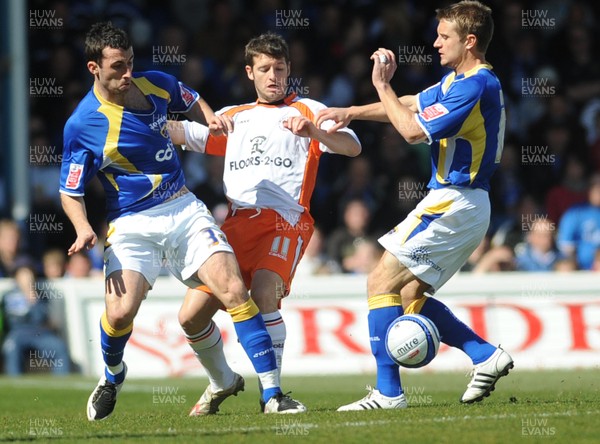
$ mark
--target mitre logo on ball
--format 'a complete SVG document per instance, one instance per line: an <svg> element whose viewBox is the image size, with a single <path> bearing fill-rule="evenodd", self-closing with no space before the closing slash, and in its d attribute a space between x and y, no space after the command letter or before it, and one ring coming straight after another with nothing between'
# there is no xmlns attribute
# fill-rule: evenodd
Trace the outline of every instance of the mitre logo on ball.
<svg viewBox="0 0 600 444"><path fill-rule="evenodd" d="M388 329L386 336L386 349L388 354L392 360L403 367L412 368L418 368L426 365L433 360L439 350L440 336L436 326L430 319L424 316L416 314L410 314L401 316L392 322Z"/></svg>

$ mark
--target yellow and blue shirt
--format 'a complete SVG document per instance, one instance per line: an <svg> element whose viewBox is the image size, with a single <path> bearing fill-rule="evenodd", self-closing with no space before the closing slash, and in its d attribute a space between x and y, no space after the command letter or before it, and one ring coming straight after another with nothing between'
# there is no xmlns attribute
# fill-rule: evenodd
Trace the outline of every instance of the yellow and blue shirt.
<svg viewBox="0 0 600 444"><path fill-rule="evenodd" d="M162 203L184 186L185 180L179 159L167 130L167 112L182 113L189 111L200 95L170 75L155 71L133 73L132 81L147 98L152 108L146 111L132 110L107 101L93 88L85 96L68 120L64 129L64 144L61 171L60 192L73 196L84 196L84 186L97 174L105 190L109 221L121 216L141 211Z"/></svg>
<svg viewBox="0 0 600 444"><path fill-rule="evenodd" d="M455 71L447 75L438 83L423 91L417 95L418 114L415 115L417 121L426 134L431 145L432 175L428 188L438 189L450 186L473 188L479 188L489 191L489 180L499 164L503 147L505 116L503 94L499 80L491 70L491 65L483 64L457 76Z"/></svg>

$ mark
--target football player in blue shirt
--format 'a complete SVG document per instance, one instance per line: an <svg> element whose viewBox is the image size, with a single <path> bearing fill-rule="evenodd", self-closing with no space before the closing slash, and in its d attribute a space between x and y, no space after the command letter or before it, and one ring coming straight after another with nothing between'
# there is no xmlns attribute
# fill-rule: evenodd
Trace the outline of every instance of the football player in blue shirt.
<svg viewBox="0 0 600 444"><path fill-rule="evenodd" d="M588 204L576 205L568 209L562 217L559 224L558 231L558 245L560 250L566 257L576 259L579 269L584 270L592 270L597 252L600 248L600 174L596 173L591 178L588 193Z"/></svg>
<svg viewBox="0 0 600 444"><path fill-rule="evenodd" d="M104 254L106 308L100 322L101 348L106 368L87 403L87 416L90 421L104 419L112 413L127 372L123 357L125 346L132 332L134 318L142 301L152 287L166 257L171 271L179 280L193 288L203 283L209 286L231 315L239 339L265 388L265 400L277 405L272 411L284 413L293 400L281 392L276 362L271 340L257 306L249 297L231 247L204 204L187 190L178 156L167 130L167 112L177 112L199 121L203 113L211 123L214 119L213 112L197 93L169 75L154 71L133 72L134 53L127 34L109 23L98 23L91 28L85 39L86 66L94 78L93 87L80 103L65 125L60 191L63 208L74 226L77 238L68 251L69 255L94 246L98 239L87 218L84 200L84 186L96 175L105 189L109 226ZM240 378L230 390L236 393L244 388L244 380Z"/></svg>
<svg viewBox="0 0 600 444"><path fill-rule="evenodd" d="M432 176L429 184L430 192L404 220L379 240L386 250L377 267L368 276L369 329L371 348L377 364L377 386L362 400L340 407L340 411L354 410L406 408L407 404L400 382L399 367L387 355L385 342L388 326L401 314L420 313L435 322L444 343L463 350L475 364L473 377L461 399L464 404L480 401L494 389L497 380L513 367L513 360L505 351L488 343L455 317L445 305L431 296L463 265L485 235L490 219L489 180L499 163L502 151L505 119L504 103L500 83L484 57L493 33L491 9L477 1L463 1L435 11L439 22L434 47L438 50L442 66L452 69L440 82L416 95L398 98L389 83L397 67L393 51L381 48L370 57L374 62L372 80L381 101L370 105L321 111L316 124L330 118L338 122L332 131L354 119L390 122L409 143L427 143L431 145Z"/></svg>

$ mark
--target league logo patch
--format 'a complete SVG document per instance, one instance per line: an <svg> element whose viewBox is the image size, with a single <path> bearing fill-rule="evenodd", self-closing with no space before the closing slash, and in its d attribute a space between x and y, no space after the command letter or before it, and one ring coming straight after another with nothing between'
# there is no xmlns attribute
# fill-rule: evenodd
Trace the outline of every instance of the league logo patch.
<svg viewBox="0 0 600 444"><path fill-rule="evenodd" d="M410 247L410 250L408 254L410 261L417 265L427 265L431 267L440 272L443 269L430 259L430 255L431 253L429 249L423 246L417 246Z"/></svg>
<svg viewBox="0 0 600 444"><path fill-rule="evenodd" d="M180 82L179 83L180 90L181 94L181 97L185 104L187 106L191 105L194 101L195 99L193 94Z"/></svg>
<svg viewBox="0 0 600 444"><path fill-rule="evenodd" d="M441 104L437 103L427 107L419 114L426 122L433 120L449 113L448 109Z"/></svg>
<svg viewBox="0 0 600 444"><path fill-rule="evenodd" d="M79 186L84 166L80 164L76 164L72 163L69 168L69 172L68 176L66 180L65 188L70 189L77 189Z"/></svg>

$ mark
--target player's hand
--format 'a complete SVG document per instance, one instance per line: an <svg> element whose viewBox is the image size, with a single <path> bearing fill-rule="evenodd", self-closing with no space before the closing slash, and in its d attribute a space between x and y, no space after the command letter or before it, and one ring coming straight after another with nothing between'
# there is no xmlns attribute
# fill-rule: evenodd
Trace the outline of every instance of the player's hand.
<svg viewBox="0 0 600 444"><path fill-rule="evenodd" d="M227 134L233 131L234 127L232 118L228 115L220 114L222 115L215 115L210 118L208 122L208 127L211 135L215 136L219 136L223 135L227 136Z"/></svg>
<svg viewBox="0 0 600 444"><path fill-rule="evenodd" d="M88 229L85 231L80 232L82 233L77 233L77 237L75 241L68 250L68 255L70 256L82 250L90 250L96 245L97 241L97 236L93 230Z"/></svg>
<svg viewBox="0 0 600 444"><path fill-rule="evenodd" d="M380 48L369 58L374 61L372 76L372 80L373 84L376 88L390 82L390 81L394 74L397 67L394 54L390 49ZM381 60L385 58L385 62Z"/></svg>
<svg viewBox="0 0 600 444"><path fill-rule="evenodd" d="M312 121L304 116L294 116L290 117L283 121L283 127L291 131L295 135L303 137L312 137L316 128Z"/></svg>
<svg viewBox="0 0 600 444"><path fill-rule="evenodd" d="M340 128L347 127L351 120L348 110L348 108L328 108L321 110L317 113L316 124L315 124L317 128L321 128L321 126L325 121L330 120L334 121L335 123L332 127L327 130L327 133L333 133L340 129Z"/></svg>

